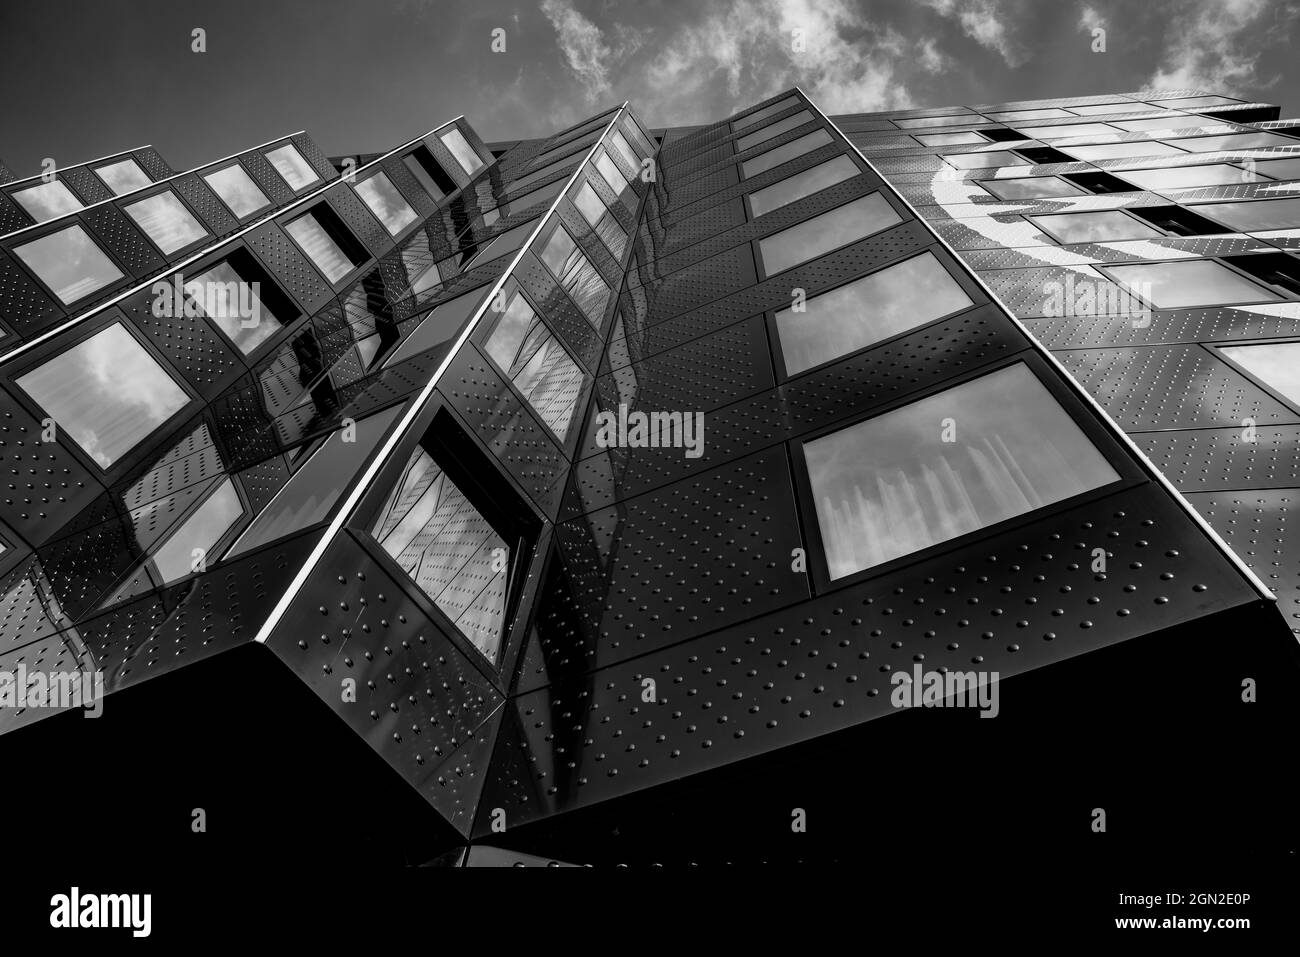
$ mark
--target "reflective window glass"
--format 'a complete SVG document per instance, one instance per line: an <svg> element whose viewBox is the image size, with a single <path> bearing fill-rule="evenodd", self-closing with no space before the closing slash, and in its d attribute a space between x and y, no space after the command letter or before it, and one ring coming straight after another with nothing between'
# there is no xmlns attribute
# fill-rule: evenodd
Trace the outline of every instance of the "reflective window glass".
<svg viewBox="0 0 1300 957"><path fill-rule="evenodd" d="M153 182L134 159L127 158L99 167L95 167L93 171L109 188L114 194L119 196L149 185Z"/></svg>
<svg viewBox="0 0 1300 957"><path fill-rule="evenodd" d="M1300 146L1300 140L1278 134L1265 132L1174 139L1168 141L1171 144L1192 152L1231 151L1280 146Z"/></svg>
<svg viewBox="0 0 1300 957"><path fill-rule="evenodd" d="M458 335L485 295L485 290L479 290L439 304L425 318L401 343L398 347L385 361L385 366L389 366L454 338Z"/></svg>
<svg viewBox="0 0 1300 957"><path fill-rule="evenodd" d="M242 219L270 206L271 202L240 164L236 164L203 176L205 181L238 218Z"/></svg>
<svg viewBox="0 0 1300 957"><path fill-rule="evenodd" d="M207 236L207 231L173 192L169 190L125 206L125 211L166 256L195 243Z"/></svg>
<svg viewBox="0 0 1300 957"><path fill-rule="evenodd" d="M741 166L742 178L749 178L771 169L832 142L832 137L826 129L820 128L792 141L782 144L743 162Z"/></svg>
<svg viewBox="0 0 1300 957"><path fill-rule="evenodd" d="M934 117L900 118L891 121L901 129L915 129L948 126L971 125L985 123L984 117L968 112L963 112L954 114Z"/></svg>
<svg viewBox="0 0 1300 957"><path fill-rule="evenodd" d="M1203 95L1205 96L1186 97L1161 100L1155 100L1151 102L1164 108L1183 109L1189 109L1206 106L1215 106L1238 105L1240 101L1217 95Z"/></svg>
<svg viewBox="0 0 1300 957"><path fill-rule="evenodd" d="M385 173L381 172L367 178L356 185L356 191L368 207L384 225L390 235L396 236L407 226L416 219L417 215Z"/></svg>
<svg viewBox="0 0 1300 957"><path fill-rule="evenodd" d="M1069 155L1081 160L1097 160L1167 155L1180 155L1184 152L1175 147L1156 141L1134 142L1081 146L1068 146L1063 150Z"/></svg>
<svg viewBox="0 0 1300 957"><path fill-rule="evenodd" d="M607 209L603 201L588 182L583 182L574 199L575 204L585 219L610 252L615 259L621 259L626 245L627 234Z"/></svg>
<svg viewBox="0 0 1300 957"><path fill-rule="evenodd" d="M184 283L184 291L199 307L203 314L222 330L243 354L248 355L281 327L281 323L261 299L259 281L246 281L229 262L225 260Z"/></svg>
<svg viewBox="0 0 1300 957"><path fill-rule="evenodd" d="M496 236L479 248L465 265L464 269L469 269L471 264L476 267L513 252L523 245L537 226L537 218L533 219Z"/></svg>
<svg viewBox="0 0 1300 957"><path fill-rule="evenodd" d="M83 208L83 205L61 181L56 180L49 183L41 183L10 194L28 213L38 224Z"/></svg>
<svg viewBox="0 0 1300 957"><path fill-rule="evenodd" d="M285 225L285 231L296 240L306 254L331 283L338 282L355 268L355 264L323 226L315 213L309 213Z"/></svg>
<svg viewBox="0 0 1300 957"><path fill-rule="evenodd" d="M14 252L54 293L65 304L71 304L123 278L123 273L90 237L80 225L73 225L14 248Z"/></svg>
<svg viewBox="0 0 1300 957"><path fill-rule="evenodd" d="M50 359L17 379L17 383L55 422L60 432L66 434L103 468L108 468L189 402L189 397L143 346L118 321Z"/></svg>
<svg viewBox="0 0 1300 957"><path fill-rule="evenodd" d="M243 508L232 480L227 478L220 482L199 507L183 521L151 557L162 582L167 583L186 577L194 572L195 550L201 550L207 563L216 558L209 553L243 514Z"/></svg>
<svg viewBox="0 0 1300 957"><path fill-rule="evenodd" d="M1114 482L1120 476L1027 366L1019 363L806 443L803 451L830 578L837 579ZM944 442L939 422L956 422L955 442Z"/></svg>
<svg viewBox="0 0 1300 957"><path fill-rule="evenodd" d="M509 182L507 191L513 193L521 190L533 183L537 182L559 173L564 170L572 170L582 158L581 154L571 157L562 159L552 164L532 171Z"/></svg>
<svg viewBox="0 0 1300 957"><path fill-rule="evenodd" d="M1133 102L1111 103L1083 105L1073 105L1068 108L1068 112L1077 115L1094 115L1117 114L1148 111L1150 108L1144 104Z"/></svg>
<svg viewBox="0 0 1300 957"><path fill-rule="evenodd" d="M1265 178L1240 167L1226 164L1134 170L1124 170L1122 175L1125 180L1143 189L1150 190L1160 190L1261 181Z"/></svg>
<svg viewBox="0 0 1300 957"><path fill-rule="evenodd" d="M630 183L613 160L603 150L598 153L595 163L596 168L609 187L629 209L635 210L638 199Z"/></svg>
<svg viewBox="0 0 1300 957"><path fill-rule="evenodd" d="M1290 159L1266 160L1255 160L1253 167L1257 171L1277 180L1291 180L1300 179L1300 157Z"/></svg>
<svg viewBox="0 0 1300 957"><path fill-rule="evenodd" d="M800 102L796 96L789 96L732 122L732 132L737 132L760 121L794 106Z"/></svg>
<svg viewBox="0 0 1300 957"><path fill-rule="evenodd" d="M1009 201L1029 199L1067 197L1086 194L1085 190L1068 181L1055 177L1028 177L1008 179L982 180L978 184L998 198Z"/></svg>
<svg viewBox="0 0 1300 957"><path fill-rule="evenodd" d="M937 146L973 144L983 144L989 141L978 133L971 131L964 132L918 134L914 137L924 146Z"/></svg>
<svg viewBox="0 0 1300 957"><path fill-rule="evenodd" d="M471 146L459 128L454 127L438 135L439 139L450 152L466 174L471 175L484 166L484 162Z"/></svg>
<svg viewBox="0 0 1300 957"><path fill-rule="evenodd" d="M1156 308L1172 309L1279 300L1278 296L1218 262L1207 260L1189 260L1179 262L1126 264L1107 268L1114 278L1130 288L1134 294L1148 301Z"/></svg>
<svg viewBox="0 0 1300 957"><path fill-rule="evenodd" d="M1220 347L1219 351L1237 363L1268 386L1294 404L1300 405L1300 342L1275 342L1262 344Z"/></svg>
<svg viewBox="0 0 1300 957"><path fill-rule="evenodd" d="M584 377L580 369L522 296L516 292L485 343L485 350L505 373L547 426L563 441L567 436L570 423L582 390Z"/></svg>
<svg viewBox="0 0 1300 957"><path fill-rule="evenodd" d="M1300 198L1234 202L1215 204L1203 204L1190 207L1195 213L1211 218L1238 232L1255 232L1277 229L1300 228Z"/></svg>
<svg viewBox="0 0 1300 957"><path fill-rule="evenodd" d="M635 152L620 131L616 129L611 132L607 142L615 148L632 169L637 170L641 169L641 159Z"/></svg>
<svg viewBox="0 0 1300 957"><path fill-rule="evenodd" d="M1031 165L1029 161L1017 155L1007 151L988 151L990 152L951 154L943 156L944 161L959 169L969 169L1012 166Z"/></svg>
<svg viewBox="0 0 1300 957"><path fill-rule="evenodd" d="M1185 129L1205 125L1210 122L1202 117L1179 115L1162 117L1112 121L1111 125L1130 132L1157 130Z"/></svg>
<svg viewBox="0 0 1300 957"><path fill-rule="evenodd" d="M439 268L434 261L434 254L427 235L423 230L417 230L408 242L404 244L401 250L401 256L410 285L407 295L416 295L441 284L442 280Z"/></svg>
<svg viewBox="0 0 1300 957"><path fill-rule="evenodd" d="M972 301L932 253L927 252L806 300L803 311L797 312L791 306L774 314L786 372L791 376L972 305Z"/></svg>
<svg viewBox="0 0 1300 957"><path fill-rule="evenodd" d="M1156 238L1164 235L1161 231L1118 210L1041 215L1029 217L1034 223L1064 244L1077 243L1092 243L1140 239Z"/></svg>
<svg viewBox="0 0 1300 957"><path fill-rule="evenodd" d="M1096 123L1087 123L1083 124L1069 124L1053 126L1023 126L1017 127L1017 131L1029 138L1045 140L1074 137L1112 135L1117 134L1117 130L1104 124Z"/></svg>
<svg viewBox="0 0 1300 957"><path fill-rule="evenodd" d="M899 215L878 191L860 198L769 236L759 240L759 253L766 275L770 276L817 257L902 221Z"/></svg>
<svg viewBox="0 0 1300 957"><path fill-rule="evenodd" d="M805 109L739 138L735 142L735 149L738 153L743 152L757 145L810 122L813 118L811 113Z"/></svg>
<svg viewBox="0 0 1300 957"><path fill-rule="evenodd" d="M540 257L594 327L599 327L610 293L609 287L565 229L557 222L540 253Z"/></svg>
<svg viewBox="0 0 1300 957"><path fill-rule="evenodd" d="M835 184L849 179L859 174L859 168L849 156L843 154L835 158L751 193L749 199L753 216L757 217L813 194Z"/></svg>
<svg viewBox="0 0 1300 957"><path fill-rule="evenodd" d="M1001 122L1016 122L1030 120L1057 118L1065 118L1073 115L1067 111L1059 108L1043 108L1039 109L1030 109L994 112L988 112L984 114Z"/></svg>
<svg viewBox="0 0 1300 957"><path fill-rule="evenodd" d="M294 192L298 192L321 178L292 144L286 144L264 154Z"/></svg>

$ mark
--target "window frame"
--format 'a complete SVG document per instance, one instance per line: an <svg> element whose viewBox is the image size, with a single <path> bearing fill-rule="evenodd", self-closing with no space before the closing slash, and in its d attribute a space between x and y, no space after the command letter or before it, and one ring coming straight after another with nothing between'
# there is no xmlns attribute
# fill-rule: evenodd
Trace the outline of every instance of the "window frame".
<svg viewBox="0 0 1300 957"><path fill-rule="evenodd" d="M1026 213L1022 216L1037 230L1052 239L1058 247L1096 243L1139 241L1148 241L1160 238L1167 238L1170 234L1154 224L1135 216L1126 208L1107 209L1056 211L1036 213ZM1038 221L1040 217L1092 215L1097 213L1122 213L1124 217L1140 226L1155 231L1156 236L1127 237L1114 239L1071 241L1060 238L1055 231Z"/></svg>
<svg viewBox="0 0 1300 957"><path fill-rule="evenodd" d="M741 195L747 222L752 222L761 217L771 214L795 204L809 199L824 191L850 182L867 171L853 152L845 151L782 177L771 183L748 190ZM854 174L792 200L771 208L761 214L755 214L751 198L756 193L773 188L789 180L837 161L845 156L856 169ZM752 178L741 182L753 182Z"/></svg>
<svg viewBox="0 0 1300 957"><path fill-rule="evenodd" d="M147 188L156 182L136 157L131 153L127 153L86 166L95 176L98 181L112 194L113 198L129 195L140 190ZM118 165L128 160L132 161L149 182L122 193L118 193L116 189L98 172L104 168Z"/></svg>
<svg viewBox="0 0 1300 957"><path fill-rule="evenodd" d="M781 228L753 238L749 243L755 266L757 282L761 283L776 276L787 274L840 251L871 237L916 221L909 210L901 207L901 203L892 196L893 191L883 184L845 203L827 210L810 210L807 214L792 222L782 224ZM834 212L846 205L878 193L900 219L872 232L861 235L842 245L823 251L812 257L773 273L768 273L761 253L760 242L820 216Z"/></svg>
<svg viewBox="0 0 1300 957"><path fill-rule="evenodd" d="M411 198L404 193L390 174L384 168L377 168L350 185L356 197L395 243L407 236L424 221ZM397 232L392 232L388 225L372 207L359 189L360 186L382 176L406 205L412 214L412 219L399 228Z"/></svg>
<svg viewBox="0 0 1300 957"><path fill-rule="evenodd" d="M141 190L128 201L118 203L121 212L146 239L164 261L181 259L210 244L217 241L218 237L214 234L197 210L192 207L170 183L166 182L151 190ZM203 236L169 253L165 251L128 210L127 208L170 192L173 197L192 218L203 231Z"/></svg>
<svg viewBox="0 0 1300 957"><path fill-rule="evenodd" d="M295 198L299 198L316 189L327 184L327 180L320 174L291 139L285 139L267 147L257 150L280 180ZM291 184L272 159L270 154L280 151L286 147L291 147L306 166L313 173L314 178L301 187L296 187Z"/></svg>
<svg viewBox="0 0 1300 957"><path fill-rule="evenodd" d="M1246 369L1245 367L1222 351L1223 347L1238 347L1271 346L1290 344L1300 345L1300 337L1293 336L1284 338L1263 338L1239 339L1200 343L1202 347L1212 354L1215 358L1227 364L1232 370L1285 407L1300 415L1300 399L1290 399L1278 390Z"/></svg>
<svg viewBox="0 0 1300 957"><path fill-rule="evenodd" d="M110 297L131 284L139 281L123 261L107 246L77 213L31 227L19 242L7 247L12 259L37 285L61 311L70 316L87 307L89 303L101 298ZM121 274L119 278L88 293L79 299L67 302L54 290L18 252L21 248L54 234L74 227L81 229L86 236ZM134 220L127 218L134 229Z"/></svg>
<svg viewBox="0 0 1300 957"><path fill-rule="evenodd" d="M237 157L227 162L221 163L198 173L199 179L238 223L242 225L251 222L271 210L277 209L277 205L247 167ZM206 177L222 172L237 166L267 200L265 205L243 216L236 213Z"/></svg>
<svg viewBox="0 0 1300 957"><path fill-rule="evenodd" d="M277 220L275 224L301 254L327 287L337 293L345 286L357 279L373 258L367 248L333 207L323 197L305 209L295 209L292 214L281 220ZM349 271L333 281L324 273L323 269L290 232L287 226L311 215L318 225L335 244L353 266ZM328 224L318 214L323 211L325 217L334 221ZM342 230L344 241L339 240L335 230Z"/></svg>
<svg viewBox="0 0 1300 957"><path fill-rule="evenodd" d="M274 274L246 244L241 243L217 251L190 267L186 274L189 280L196 279L225 262L246 283L258 282L262 286L258 298L279 324L279 328L246 354L217 322L205 314L194 317L206 324L234 354L250 364L258 362L290 336L290 331L306 313ZM240 269L241 261L262 274L250 280ZM284 312L284 319L277 310L277 303ZM302 330L295 328L295 334Z"/></svg>
<svg viewBox="0 0 1300 957"><path fill-rule="evenodd" d="M1152 311L1181 311L1201 309L1228 309L1251 305L1275 305L1282 302L1298 301L1279 292L1273 292L1256 277L1217 257L1191 257L1178 259L1160 260L1138 260L1116 263L1094 263L1088 264L1110 282L1128 291L1128 295L1147 306ZM1194 304L1170 306L1161 306L1149 301L1127 282L1112 274L1112 266L1153 266L1186 264L1195 262L1209 262L1214 263L1245 280L1265 293L1271 293L1273 298L1262 299L1220 304Z"/></svg>

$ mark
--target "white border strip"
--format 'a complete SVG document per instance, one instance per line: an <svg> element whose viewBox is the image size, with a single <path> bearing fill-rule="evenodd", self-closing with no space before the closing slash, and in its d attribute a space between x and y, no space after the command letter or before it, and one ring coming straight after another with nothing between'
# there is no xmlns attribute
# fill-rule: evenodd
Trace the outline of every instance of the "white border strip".
<svg viewBox="0 0 1300 957"><path fill-rule="evenodd" d="M923 223L943 248L965 267L990 300L999 306L1034 347L1111 430L1127 450L1137 458L1185 511L1209 539L1216 545L1263 597L1276 602L1277 597L1205 520L1107 412L1077 381L1050 350L1046 349L1020 320L953 248L918 212L915 206L896 190L852 141L811 99L800 87L796 87L808 103L841 137L874 174L882 180L919 222Z"/></svg>

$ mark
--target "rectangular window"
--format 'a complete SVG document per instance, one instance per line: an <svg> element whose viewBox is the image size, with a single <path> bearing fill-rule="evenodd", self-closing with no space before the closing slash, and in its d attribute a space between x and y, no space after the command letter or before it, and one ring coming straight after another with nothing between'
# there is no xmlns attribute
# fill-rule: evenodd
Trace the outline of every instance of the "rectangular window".
<svg viewBox="0 0 1300 957"><path fill-rule="evenodd" d="M1030 165L1029 161L1013 153L1006 151L988 151L990 152L949 154L942 157L945 162L959 169L970 169Z"/></svg>
<svg viewBox="0 0 1300 957"><path fill-rule="evenodd" d="M1291 180L1300 179L1300 157L1296 158L1271 160L1259 160L1254 163L1254 169L1276 180Z"/></svg>
<svg viewBox="0 0 1300 957"><path fill-rule="evenodd" d="M1009 201L1044 198L1055 198L1080 195L1086 195L1086 191L1070 182L1054 177L1048 176L990 180L981 180L978 184L996 197L1005 201Z"/></svg>
<svg viewBox="0 0 1300 957"><path fill-rule="evenodd" d="M204 180L239 219L243 219L271 206L270 200L252 179L242 166L237 163L223 169L204 175Z"/></svg>
<svg viewBox="0 0 1300 957"><path fill-rule="evenodd" d="M402 161L435 201L440 201L458 188L455 183L433 156L430 150L422 144L411 151Z"/></svg>
<svg viewBox="0 0 1300 957"><path fill-rule="evenodd" d="M477 248L472 246L466 251L471 253L463 264L464 269L469 269L471 265L478 267L517 250L525 243L537 225L537 219L531 220L497 235Z"/></svg>
<svg viewBox="0 0 1300 957"><path fill-rule="evenodd" d="M1293 404L1300 406L1300 342L1272 342L1263 344L1217 347L1219 351Z"/></svg>
<svg viewBox="0 0 1300 957"><path fill-rule="evenodd" d="M11 193L11 198L17 201L38 224L81 209L83 205L61 181L56 180L48 183L43 183Z"/></svg>
<svg viewBox="0 0 1300 957"><path fill-rule="evenodd" d="M379 172L358 183L355 188L357 193L392 236L396 236L411 223L416 220L417 215L385 173Z"/></svg>
<svg viewBox="0 0 1300 957"><path fill-rule="evenodd" d="M1112 103L1083 105L1073 105L1068 108L1068 112L1077 115L1090 115L1119 114L1150 111L1150 107L1144 104L1133 102Z"/></svg>
<svg viewBox="0 0 1300 957"><path fill-rule="evenodd" d="M505 373L547 426L563 443L567 436L573 413L580 398L584 382L583 373L564 348L537 315L523 295L516 292L485 342L485 350L501 370Z"/></svg>
<svg viewBox="0 0 1300 957"><path fill-rule="evenodd" d="M1117 130L1104 124L1096 123L1070 124L1054 126L1025 126L1017 127L1018 131L1027 137L1042 140L1076 137L1091 136L1118 135Z"/></svg>
<svg viewBox="0 0 1300 957"><path fill-rule="evenodd" d="M1119 475L1025 363L1019 363L803 444L803 450L829 578L838 579L1117 481ZM938 422L955 422L955 441L945 442Z"/></svg>
<svg viewBox="0 0 1300 957"><path fill-rule="evenodd" d="M732 122L732 132L738 132L750 126L786 109L791 108L801 102L796 96L789 96Z"/></svg>
<svg viewBox="0 0 1300 957"><path fill-rule="evenodd" d="M975 131L965 131L962 132L918 134L913 137L923 145L928 146L968 145L984 144L989 141Z"/></svg>
<svg viewBox="0 0 1300 957"><path fill-rule="evenodd" d="M642 167L640 158L631 147L621 132L616 129L611 132L608 142L617 150L632 169L637 171Z"/></svg>
<svg viewBox="0 0 1300 957"><path fill-rule="evenodd" d="M766 141L811 122L813 118L811 113L806 110L801 110L795 114L741 137L735 141L735 149L737 153L744 152Z"/></svg>
<svg viewBox="0 0 1300 957"><path fill-rule="evenodd" d="M298 244L311 261L319 268L331 284L337 283L366 261L367 257L356 241L346 229L331 208L322 202L310 212L286 224L284 229Z"/></svg>
<svg viewBox="0 0 1300 957"><path fill-rule="evenodd" d="M560 193L566 184L564 180L556 180L550 184L512 199L496 208L497 218L510 216L519 213L548 202ZM485 214L485 224L489 224L487 220L487 214Z"/></svg>
<svg viewBox="0 0 1300 957"><path fill-rule="evenodd" d="M803 311L797 312L791 306L774 314L786 374L794 375L973 305L970 298L931 252L927 252L806 300Z"/></svg>
<svg viewBox="0 0 1300 957"><path fill-rule="evenodd" d="M635 211L638 202L638 198L630 183L616 164L604 150L598 153L595 164L597 170L610 188L620 199L629 210Z"/></svg>
<svg viewBox="0 0 1300 957"><path fill-rule="evenodd" d="M1123 178L1144 190L1161 190L1262 181L1266 178L1237 166L1225 164L1131 170L1123 170Z"/></svg>
<svg viewBox="0 0 1300 957"><path fill-rule="evenodd" d="M453 128L439 135L439 139L449 151L465 173L470 176L485 165L483 161L470 145L461 131L457 128Z"/></svg>
<svg viewBox="0 0 1300 957"><path fill-rule="evenodd" d="M583 182L574 199L574 203L583 217L592 228L616 260L621 260L627 241L626 233L608 210L603 201L588 182Z"/></svg>
<svg viewBox="0 0 1300 957"><path fill-rule="evenodd" d="M599 329L610 294L609 287L565 229L557 220L538 257L545 263L557 280L579 307L593 327Z"/></svg>
<svg viewBox="0 0 1300 957"><path fill-rule="evenodd" d="M286 144L264 154L294 192L298 192L318 181L320 177L292 144Z"/></svg>
<svg viewBox="0 0 1300 957"><path fill-rule="evenodd" d="M1176 262L1130 264L1101 268L1156 308L1171 309L1275 301L1282 298L1222 264L1211 260L1189 260Z"/></svg>
<svg viewBox="0 0 1300 957"><path fill-rule="evenodd" d="M1204 118L1180 114L1176 115L1152 118L1112 121L1111 125L1123 130L1131 132L1158 130L1184 129L1203 125L1207 122Z"/></svg>
<svg viewBox="0 0 1300 957"><path fill-rule="evenodd" d="M170 189L156 195L125 206L125 211L165 255L169 255L194 244L205 238L208 234L206 229Z"/></svg>
<svg viewBox="0 0 1300 957"><path fill-rule="evenodd" d="M1004 123L1018 122L1028 120L1033 120L1069 117L1073 115L1062 108L1039 108L985 113L987 116Z"/></svg>
<svg viewBox="0 0 1300 957"><path fill-rule="evenodd" d="M832 142L832 137L826 129L820 128L789 142L773 148L750 159L744 161L741 165L741 178L747 179L813 151Z"/></svg>
<svg viewBox="0 0 1300 957"><path fill-rule="evenodd" d="M150 185L153 182L134 159L127 158L92 169L115 195L119 196Z"/></svg>
<svg viewBox="0 0 1300 957"><path fill-rule="evenodd" d="M1086 161L1167 155L1185 155L1181 149L1156 141L1133 142L1086 146L1070 146L1066 148L1069 155L1080 160Z"/></svg>
<svg viewBox="0 0 1300 957"><path fill-rule="evenodd" d="M184 291L196 304L201 312L245 355L249 355L287 322L296 317L298 310L288 305L289 301L265 275L246 252L237 252L184 283Z"/></svg>
<svg viewBox="0 0 1300 957"><path fill-rule="evenodd" d="M186 518L151 556L161 582L169 583L193 574L194 550L199 549L213 558L212 551L243 514L243 506L232 480L228 478L214 483L215 487L199 507Z"/></svg>
<svg viewBox="0 0 1300 957"><path fill-rule="evenodd" d="M766 275L771 276L903 221L881 193L875 192L759 240L759 255Z"/></svg>
<svg viewBox="0 0 1300 957"><path fill-rule="evenodd" d="M1300 146L1300 140L1278 134L1265 132L1174 139L1170 140L1170 144L1192 152L1235 151L1278 146L1286 146L1291 147Z"/></svg>
<svg viewBox="0 0 1300 957"><path fill-rule="evenodd" d="M1248 201L1213 204L1202 204L1191 207L1196 213L1212 218L1238 232L1256 232L1280 229L1300 228L1300 198Z"/></svg>
<svg viewBox="0 0 1300 957"><path fill-rule="evenodd" d="M441 303L432 310L385 361L385 366L390 366L455 338L462 330L484 298L486 287Z"/></svg>
<svg viewBox="0 0 1300 957"><path fill-rule="evenodd" d="M16 379L18 385L57 423L57 427L104 469L111 466L189 402L188 395L125 327L117 321Z"/></svg>
<svg viewBox="0 0 1300 957"><path fill-rule="evenodd" d="M954 114L934 117L903 118L892 120L900 129L914 129L947 126L973 125L986 122L983 117L970 112L963 112Z"/></svg>
<svg viewBox="0 0 1300 957"><path fill-rule="evenodd" d="M582 156L575 156L568 158L562 159L552 164L532 171L508 183L505 192L510 193L520 191L525 187L559 173L563 170L572 170L581 160Z"/></svg>
<svg viewBox="0 0 1300 957"><path fill-rule="evenodd" d="M422 230L417 230L401 250L401 256L410 285L407 295L417 295L441 284L442 280L427 234Z"/></svg>
<svg viewBox="0 0 1300 957"><path fill-rule="evenodd" d="M1182 109L1192 109L1205 106L1220 106L1237 105L1240 101L1216 95L1200 96L1157 100L1151 102L1163 108Z"/></svg>
<svg viewBox="0 0 1300 957"><path fill-rule="evenodd" d="M1162 232L1118 210L1043 215L1027 217L1040 228L1063 244L1090 243L1157 238L1163 236Z"/></svg>
<svg viewBox="0 0 1300 957"><path fill-rule="evenodd" d="M80 225L72 225L17 247L13 251L54 293L66 305L70 305L122 279L124 275Z"/></svg>
<svg viewBox="0 0 1300 957"><path fill-rule="evenodd" d="M846 153L830 160L751 193L749 198L752 215L758 217L858 175L861 170Z"/></svg>

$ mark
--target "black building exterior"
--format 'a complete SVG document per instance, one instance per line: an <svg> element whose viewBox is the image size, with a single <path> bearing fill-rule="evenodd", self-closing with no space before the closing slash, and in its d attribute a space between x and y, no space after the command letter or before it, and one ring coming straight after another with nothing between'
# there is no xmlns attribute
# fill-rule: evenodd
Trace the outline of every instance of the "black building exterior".
<svg viewBox="0 0 1300 957"><path fill-rule="evenodd" d="M108 699L94 721L74 709L0 708L1 745L40 785L10 792L10 819L116 835L145 859L330 861L341 849L363 865L681 864L912 861L945 851L1102 864L1140 859L1291 853L1297 833L1287 803L1285 732L1295 724L1297 546L1285 537L1300 429L1300 394L1248 345L1289 342L1300 318L1296 128L1273 107L1182 91L831 118L795 89L707 127L645 131L627 103L546 139L486 145L461 117L380 155L328 160L303 132L179 174L147 147L0 188L0 387L6 484L0 503L0 673L101 672ZM993 708L899 707L900 675L970 675L997 697ZM1116 308L1076 308L1086 283ZM1208 181L1155 176L1207 166ZM1169 262L1175 275L1115 268Z"/></svg>

